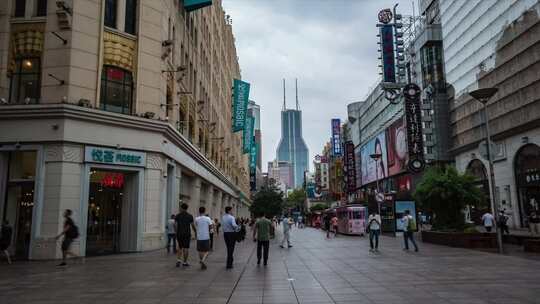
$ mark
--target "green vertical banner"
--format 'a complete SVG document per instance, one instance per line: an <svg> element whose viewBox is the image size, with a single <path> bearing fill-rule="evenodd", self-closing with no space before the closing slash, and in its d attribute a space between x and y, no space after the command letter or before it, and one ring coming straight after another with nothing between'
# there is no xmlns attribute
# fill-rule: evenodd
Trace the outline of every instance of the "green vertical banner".
<svg viewBox="0 0 540 304"><path fill-rule="evenodd" d="M250 168L256 168L257 162L257 153L259 144L255 142L254 138L251 146L250 159Z"/></svg>
<svg viewBox="0 0 540 304"><path fill-rule="evenodd" d="M245 126L246 126L243 133L243 153L250 153L251 151L251 146L253 145L254 129L254 123L255 119L250 115L249 114L246 118Z"/></svg>
<svg viewBox="0 0 540 304"><path fill-rule="evenodd" d="M236 79L234 79L233 88L233 117L232 128L233 132L237 132L245 129L247 125L246 122L248 102L249 97L250 85L249 83Z"/></svg>

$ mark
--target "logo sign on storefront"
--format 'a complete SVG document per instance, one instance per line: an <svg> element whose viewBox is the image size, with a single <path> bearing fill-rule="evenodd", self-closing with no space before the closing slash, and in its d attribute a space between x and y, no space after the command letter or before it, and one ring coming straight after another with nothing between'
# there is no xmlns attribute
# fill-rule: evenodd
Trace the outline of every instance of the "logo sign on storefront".
<svg viewBox="0 0 540 304"><path fill-rule="evenodd" d="M142 152L126 150L122 150L91 146L87 146L85 149L85 162L89 162L107 164L117 165L134 166L144 167L146 164L146 153Z"/></svg>
<svg viewBox="0 0 540 304"><path fill-rule="evenodd" d="M392 20L393 16L391 9L387 8L380 11L379 10L378 17L379 22L380 22L384 24L388 24Z"/></svg>
<svg viewBox="0 0 540 304"><path fill-rule="evenodd" d="M237 132L245 129L246 127L248 100L249 98L250 84L246 82L236 79L234 79L233 86L233 132Z"/></svg>
<svg viewBox="0 0 540 304"><path fill-rule="evenodd" d="M406 122L407 138L409 158L408 167L409 170L416 173L421 172L424 168L425 164L424 160L421 113L420 102L420 88L415 84L410 83L403 88L403 94L405 98L405 110Z"/></svg>
<svg viewBox="0 0 540 304"><path fill-rule="evenodd" d="M331 123L332 127L332 148L333 156L341 156L342 154L341 139L340 123L340 119L332 119Z"/></svg>
<svg viewBox="0 0 540 304"><path fill-rule="evenodd" d="M382 56L383 82L396 83L395 67L394 46L394 42L393 25L384 25L380 26L380 35L381 43L380 41Z"/></svg>
<svg viewBox="0 0 540 304"><path fill-rule="evenodd" d="M345 144L345 164L347 172L347 192L352 193L355 191L356 187L356 177L355 154L355 149L354 145L352 141L347 141Z"/></svg>

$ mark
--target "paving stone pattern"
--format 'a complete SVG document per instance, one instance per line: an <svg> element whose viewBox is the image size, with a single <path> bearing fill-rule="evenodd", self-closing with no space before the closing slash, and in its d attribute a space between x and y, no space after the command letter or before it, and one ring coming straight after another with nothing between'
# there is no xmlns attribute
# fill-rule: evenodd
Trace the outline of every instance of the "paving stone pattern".
<svg viewBox="0 0 540 304"><path fill-rule="evenodd" d="M209 258L209 269L203 272L198 268L195 250L191 255L192 266L185 269L174 267L175 258L164 251L106 256L89 258L84 261L74 261L66 268L56 268L57 261L37 262L19 262L9 266L2 260L0 266L0 303L5 304L73 304L98 303L102 304L207 303L251 304L328 303L456 303L479 304L488 303L499 304L540 303L540 260L424 244L420 243L420 252L404 252L401 248L401 239L381 237L381 254L368 253L369 243L366 238L341 236L327 240L321 231L307 228L292 231L293 249L280 249L277 240L272 240L269 267L257 266L254 243L247 240L239 245L235 259L235 268L229 271L225 270L224 245L221 234L216 243L217 247Z"/></svg>

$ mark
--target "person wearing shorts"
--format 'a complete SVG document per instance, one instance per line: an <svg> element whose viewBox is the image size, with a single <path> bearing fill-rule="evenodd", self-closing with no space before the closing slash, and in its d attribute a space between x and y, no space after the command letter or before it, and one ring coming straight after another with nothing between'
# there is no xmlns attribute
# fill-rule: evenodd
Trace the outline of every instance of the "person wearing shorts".
<svg viewBox="0 0 540 304"><path fill-rule="evenodd" d="M203 270L207 269L206 259L210 250L210 230L213 229L213 221L209 217L205 215L205 207L199 207L199 216L195 220L196 231L197 239L197 251L199 252L199 256L201 268Z"/></svg>
<svg viewBox="0 0 540 304"><path fill-rule="evenodd" d="M71 244L73 243L74 239L78 237L78 229L71 217L73 211L67 208L63 213L64 219L63 231L55 238L58 239L63 236L63 239L61 244L62 256L62 262L58 266L66 266L67 264L66 262L68 254L76 258L77 255L70 251Z"/></svg>
<svg viewBox="0 0 540 304"><path fill-rule="evenodd" d="M179 267L181 265L185 267L189 266L188 262L190 242L191 240L191 229L192 227L196 234L197 229L194 224L193 216L187 212L188 205L184 203L181 206L181 211L177 214L175 218L177 233L176 233L178 244L177 258L176 267Z"/></svg>

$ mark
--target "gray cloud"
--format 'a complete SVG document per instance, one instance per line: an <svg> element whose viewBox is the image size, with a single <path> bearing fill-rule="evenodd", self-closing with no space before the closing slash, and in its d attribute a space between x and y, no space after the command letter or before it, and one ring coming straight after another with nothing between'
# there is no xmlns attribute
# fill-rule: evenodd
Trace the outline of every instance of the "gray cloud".
<svg viewBox="0 0 540 304"><path fill-rule="evenodd" d="M263 171L267 171L265 163L275 158L275 152L280 136L280 112L282 108L282 78L287 78L287 107L294 107L294 77L298 78L300 106L303 113L303 134L310 151L311 158L322 150L323 146L330 136L330 119L335 118L346 118L346 105L350 102L363 99L379 77L377 46L377 14L380 9L390 7L396 2L400 3L400 13L411 14L413 1L364 0L297 0L293 1L235 0L224 0L223 5L226 11L233 19L233 26L243 79L252 84L250 98L261 104L261 122L263 146Z"/></svg>

